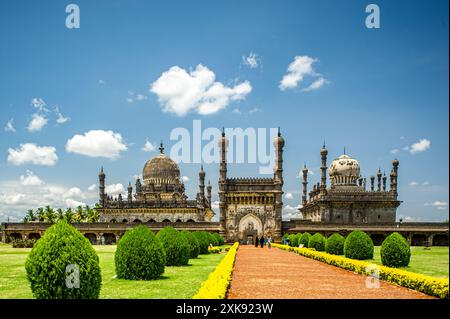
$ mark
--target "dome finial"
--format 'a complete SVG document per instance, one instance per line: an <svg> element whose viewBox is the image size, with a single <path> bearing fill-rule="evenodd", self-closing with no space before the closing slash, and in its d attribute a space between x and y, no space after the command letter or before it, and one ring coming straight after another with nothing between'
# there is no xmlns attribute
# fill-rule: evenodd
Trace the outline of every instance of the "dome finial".
<svg viewBox="0 0 450 319"><path fill-rule="evenodd" d="M344 145L344 155L346 155L346 147Z"/></svg>
<svg viewBox="0 0 450 319"><path fill-rule="evenodd" d="M163 142L161 141L159 149L161 154L164 154L164 149Z"/></svg>
<svg viewBox="0 0 450 319"><path fill-rule="evenodd" d="M280 126L278 126L278 136L281 136L281 133Z"/></svg>

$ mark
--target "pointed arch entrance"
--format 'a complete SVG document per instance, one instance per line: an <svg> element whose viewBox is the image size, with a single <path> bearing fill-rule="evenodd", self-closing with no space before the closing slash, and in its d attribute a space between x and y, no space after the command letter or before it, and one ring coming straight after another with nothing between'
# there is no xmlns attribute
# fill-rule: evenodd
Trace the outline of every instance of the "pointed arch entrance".
<svg viewBox="0 0 450 319"><path fill-rule="evenodd" d="M258 217L252 213L249 213L240 219L238 231L239 233L239 241L245 244L254 244L256 239L263 234L263 225L259 217Z"/></svg>

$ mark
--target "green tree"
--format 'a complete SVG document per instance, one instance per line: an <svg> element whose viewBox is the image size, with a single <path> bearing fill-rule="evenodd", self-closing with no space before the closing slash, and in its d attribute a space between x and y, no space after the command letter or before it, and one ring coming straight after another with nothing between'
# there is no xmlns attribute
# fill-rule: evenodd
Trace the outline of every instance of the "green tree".
<svg viewBox="0 0 450 319"><path fill-rule="evenodd" d="M29 209L26 214L24 218L24 222L26 223L27 222L31 222L36 220L36 217L34 213L33 209Z"/></svg>
<svg viewBox="0 0 450 319"><path fill-rule="evenodd" d="M68 222L70 223L74 222L74 218L75 216L72 209L70 208L69 208L65 211L64 215L64 219Z"/></svg>
<svg viewBox="0 0 450 319"><path fill-rule="evenodd" d="M64 211L60 208L58 208L56 212L56 217L57 221L65 219L64 218Z"/></svg>
<svg viewBox="0 0 450 319"><path fill-rule="evenodd" d="M41 207L39 207L36 212L37 218L38 221L40 222L44 222L45 220L45 212L43 208Z"/></svg>
<svg viewBox="0 0 450 319"><path fill-rule="evenodd" d="M53 208L51 208L48 204L45 208L44 215L45 216L44 218L46 222L50 223L54 223L56 216L56 215Z"/></svg>
<svg viewBox="0 0 450 319"><path fill-rule="evenodd" d="M84 221L85 217L85 213L83 207L80 205L79 205L76 210L75 213L74 220L79 223Z"/></svg>

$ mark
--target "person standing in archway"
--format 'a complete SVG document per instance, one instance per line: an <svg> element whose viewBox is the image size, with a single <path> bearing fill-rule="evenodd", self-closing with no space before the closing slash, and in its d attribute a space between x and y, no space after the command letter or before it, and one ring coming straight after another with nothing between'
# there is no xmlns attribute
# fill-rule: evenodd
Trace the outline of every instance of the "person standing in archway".
<svg viewBox="0 0 450 319"><path fill-rule="evenodd" d="M262 235L260 239L260 247L263 248L264 246L264 236Z"/></svg>
<svg viewBox="0 0 450 319"><path fill-rule="evenodd" d="M254 238L253 241L254 239L255 248L258 248L259 243L259 239L256 234L253 238Z"/></svg>

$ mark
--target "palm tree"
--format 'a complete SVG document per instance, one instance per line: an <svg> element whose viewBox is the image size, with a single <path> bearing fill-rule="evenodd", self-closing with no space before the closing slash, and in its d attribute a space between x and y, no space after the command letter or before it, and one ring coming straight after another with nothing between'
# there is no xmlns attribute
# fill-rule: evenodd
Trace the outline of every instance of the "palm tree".
<svg viewBox="0 0 450 319"><path fill-rule="evenodd" d="M26 214L24 218L24 222L26 223L27 222L31 222L36 220L36 217L34 213L33 209L29 209Z"/></svg>
<svg viewBox="0 0 450 319"><path fill-rule="evenodd" d="M65 220L69 223L72 223L74 220L74 214L71 208L69 208L65 211L64 216Z"/></svg>
<svg viewBox="0 0 450 319"><path fill-rule="evenodd" d="M86 221L89 222L97 222L99 218L99 214L97 210L95 208L91 209L87 204L85 208L86 214Z"/></svg>
<svg viewBox="0 0 450 319"><path fill-rule="evenodd" d="M47 205L45 208L45 218L46 222L50 223L54 223L56 215L55 217L55 214L54 209Z"/></svg>
<svg viewBox="0 0 450 319"><path fill-rule="evenodd" d="M39 222L44 222L45 218L45 213L43 208L41 207L39 207L36 212L37 218Z"/></svg>
<svg viewBox="0 0 450 319"><path fill-rule="evenodd" d="M58 208L56 213L58 222L59 220L63 220L64 218L64 211L60 208Z"/></svg>
<svg viewBox="0 0 450 319"><path fill-rule="evenodd" d="M75 221L78 222L83 222L85 218L85 216L83 208L81 205L79 205L76 210L75 215Z"/></svg>

